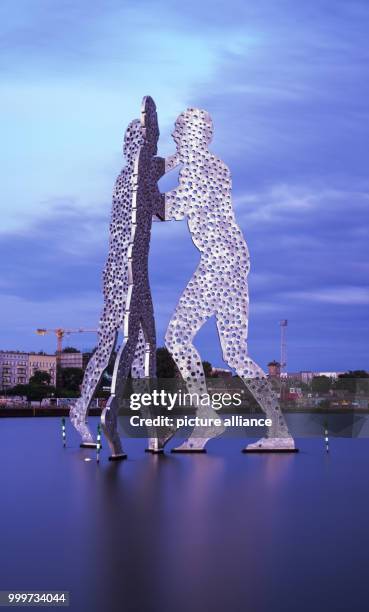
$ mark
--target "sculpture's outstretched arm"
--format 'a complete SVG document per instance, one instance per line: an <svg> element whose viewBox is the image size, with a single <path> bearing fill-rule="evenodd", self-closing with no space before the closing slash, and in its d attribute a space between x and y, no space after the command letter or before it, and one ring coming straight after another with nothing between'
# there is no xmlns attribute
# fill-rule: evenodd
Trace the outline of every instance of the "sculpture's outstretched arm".
<svg viewBox="0 0 369 612"><path fill-rule="evenodd" d="M186 216L187 212L186 207L186 203L183 199L183 194L182 190L176 189L165 193L165 220L182 220Z"/></svg>
<svg viewBox="0 0 369 612"><path fill-rule="evenodd" d="M165 194L165 220L182 220L186 216L187 212L185 206L185 201L183 197L183 189L181 185L181 175L180 178L180 185L175 189L166 193ZM165 159L165 172L171 171L181 163L178 153L177 152Z"/></svg>
<svg viewBox="0 0 369 612"><path fill-rule="evenodd" d="M165 159L165 173L169 172L170 171L180 164L178 153L175 153Z"/></svg>
<svg viewBox="0 0 369 612"><path fill-rule="evenodd" d="M182 220L186 214L184 209L183 202L178 202L182 195L182 191L179 186L178 189L168 192L165 194L160 193L159 189L152 195L153 199L153 212L154 220ZM156 181L160 179L163 174L170 171L179 165L180 161L177 153L176 153L164 159L159 157L155 159L154 165L156 173Z"/></svg>

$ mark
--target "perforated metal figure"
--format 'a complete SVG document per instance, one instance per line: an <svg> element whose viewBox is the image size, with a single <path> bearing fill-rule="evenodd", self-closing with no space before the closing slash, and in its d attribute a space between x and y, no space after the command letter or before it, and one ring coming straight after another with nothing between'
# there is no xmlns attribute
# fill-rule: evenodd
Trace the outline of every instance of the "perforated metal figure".
<svg viewBox="0 0 369 612"><path fill-rule="evenodd" d="M236 371L273 424L266 437L247 448L251 450L294 449L294 442L289 433L283 416L280 410L278 398L262 369L250 358L247 347L249 302L247 277L250 269L250 259L246 242L236 221L232 205L232 188L231 175L227 166L207 149L213 134L213 127L210 115L204 110L189 108L178 117L173 134L178 151L166 164L168 170L181 162L179 185L176 189L165 194L165 220L180 220L186 217L193 242L201 254L199 265L180 298L167 330L165 339L167 347L188 387L192 392L206 393L206 384L201 358L193 343L194 337L206 321L214 314L221 344L224 361ZM202 451L208 439L222 433L221 429L197 428L176 451Z"/></svg>
<svg viewBox="0 0 369 612"><path fill-rule="evenodd" d="M145 97L142 104L141 121L143 140L134 161L132 188L132 205L131 228L127 255L128 275L128 288L123 325L123 341L117 356L112 379L111 395L101 418L103 428L112 452L110 459L120 459L125 457L117 429L117 415L123 395L123 390L135 357L141 332L144 339L143 368L145 377L153 378L156 374L156 340L154 314L148 275L148 259L152 220L153 216L164 219L164 197L159 191L157 183L165 170L165 160L156 156L159 131L155 104L151 97ZM152 439L150 448L155 451L155 444ZM160 447L160 442L156 441L156 445Z"/></svg>
<svg viewBox="0 0 369 612"><path fill-rule="evenodd" d="M144 136L140 120L135 119L129 125L125 133L123 151L127 163L117 178L113 194L110 230L109 251L103 274L103 286L104 306L100 319L98 335L98 345L87 366L84 376L81 389L81 396L71 408L70 417L73 424L82 437L82 446L95 446L94 438L88 426L87 419L88 412L93 396L115 348L117 341L118 332L123 329L123 325L129 284L128 273L128 252L131 240L132 226L132 204L135 162L141 147L144 142ZM145 376L144 366L145 344L142 330L140 330L132 371L133 376Z"/></svg>
<svg viewBox="0 0 369 612"><path fill-rule="evenodd" d="M87 366L81 389L81 396L71 408L70 419L82 438L82 446L96 446L87 422L88 410L97 387L115 349L119 332L123 332L124 341L116 360L112 384L112 396L103 415L103 426L115 456L123 456L116 426L117 395L122 392L126 380L118 381L121 374L126 379L130 370L137 384L155 373L155 328L150 290L147 272L147 258L149 246L152 214L164 216L164 201L156 185L164 170L164 160L152 157L156 154L156 145L159 134L155 105L151 98L147 97L142 101L141 120L136 119L130 123L125 134L123 151L127 163L119 175L114 188L110 229L109 253L103 273L103 284L104 306L100 320L97 347ZM154 450L160 448L161 440L152 437L149 445Z"/></svg>

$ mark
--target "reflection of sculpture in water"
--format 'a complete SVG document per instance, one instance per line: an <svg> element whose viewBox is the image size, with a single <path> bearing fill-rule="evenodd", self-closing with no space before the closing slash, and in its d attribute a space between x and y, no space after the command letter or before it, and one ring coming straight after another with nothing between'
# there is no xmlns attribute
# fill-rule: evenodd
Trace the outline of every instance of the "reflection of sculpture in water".
<svg viewBox="0 0 369 612"><path fill-rule="evenodd" d="M128 251L130 244L132 228L132 211L133 179L136 158L144 141L143 133L140 121L136 119L130 123L126 131L124 141L124 153L127 163L117 178L113 195L112 212L111 216L109 253L103 273L103 284L104 306L100 320L98 335L98 345L87 366L81 388L81 396L71 409L70 416L73 424L82 437L83 446L95 446L94 440L87 423L87 414L91 401L116 345L118 332L123 329L124 316L128 291ZM140 330L131 376L144 377L144 364L145 344L143 332Z"/></svg>
<svg viewBox="0 0 369 612"><path fill-rule="evenodd" d="M242 379L272 423L267 437L246 448L251 450L264 449L294 450L294 442L289 433L279 406L278 397L261 368L249 357L247 348L249 299L247 277L250 266L248 248L234 215L231 194L232 187L230 171L226 165L208 150L208 145L212 138L213 128L210 116L205 110L189 109L178 117L173 135L177 148L177 154L171 158L168 169L179 163L183 164L179 177L179 186L165 195L165 220L179 220L186 217L193 241L201 254L199 265L181 296L166 332L166 343L189 390L200 394L206 392L206 383L201 359L192 341L207 319L215 314L224 360ZM176 451L201 451L209 439L223 432L221 428L196 428L189 437ZM206 412L199 405L198 410L203 416ZM208 409L209 414L214 412Z"/></svg>
<svg viewBox="0 0 369 612"><path fill-rule="evenodd" d="M117 429L117 416L126 382L137 351L140 335L144 336L144 376L152 378L156 375L156 361L155 357L156 343L154 314L148 275L148 258L152 220L153 216L164 218L164 197L159 191L157 182L164 173L165 163L163 159L156 156L159 131L155 104L151 97L145 97L142 104L141 123L144 140L140 145L134 163L132 194L131 229L127 256L128 274L128 290L123 323L123 341L115 362L110 397L101 417L103 429L112 451L112 459L124 458L120 440ZM150 442L150 449L155 450L161 444L153 438ZM169 438L172 432L168 432L164 442Z"/></svg>

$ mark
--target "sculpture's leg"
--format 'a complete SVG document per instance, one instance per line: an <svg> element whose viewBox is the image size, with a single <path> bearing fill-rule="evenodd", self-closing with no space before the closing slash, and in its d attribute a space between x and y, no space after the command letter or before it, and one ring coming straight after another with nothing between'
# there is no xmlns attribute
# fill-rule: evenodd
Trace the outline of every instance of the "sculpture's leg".
<svg viewBox="0 0 369 612"><path fill-rule="evenodd" d="M166 332L165 342L186 384L188 392L196 394L198 398L207 394L207 387L201 358L193 343L194 338L196 334L209 317L215 313L215 306L212 291L213 281L209 281L209 285L206 284L207 272L201 268L201 264L189 282L182 295ZM195 428L187 440L179 447L172 452L204 452L207 441L212 438L222 434L225 428L210 425ZM203 406L199 402L196 406L196 416L209 419L219 419L219 415L215 412L211 406Z"/></svg>
<svg viewBox="0 0 369 612"><path fill-rule="evenodd" d="M295 451L295 446L294 441L289 432L285 419L281 410L278 394L273 388L271 381L267 379L264 373L258 365L248 357L246 364L247 372L246 376L242 376L243 369L236 370L237 374L242 378L245 384L264 412L267 418L271 420L272 424L267 430L267 436L256 442L248 445L247 450L270 450L281 451L286 450ZM249 373L253 371L253 376Z"/></svg>
<svg viewBox="0 0 369 612"><path fill-rule="evenodd" d="M150 392L150 382L152 366L150 362L150 358L152 355L149 345L146 341L144 333L142 328L142 324L140 324L138 339L135 355L131 370L132 376L132 388L134 393L140 395ZM152 413L150 407L142 406L140 412L140 416L148 418L152 418ZM156 442L157 438L156 433L156 429L153 427L148 430L149 439Z"/></svg>
<svg viewBox="0 0 369 612"><path fill-rule="evenodd" d="M235 370L260 406L267 417L273 422L267 433L267 437L246 447L250 450L295 450L295 446L280 408L278 395L273 388L271 382L266 377L262 369L247 355L248 315L247 286L244 293L240 298L235 294L232 300L227 302L222 309L216 316L218 332L220 337L224 360L231 368Z"/></svg>
<svg viewBox="0 0 369 612"><path fill-rule="evenodd" d="M137 317L127 313L127 333L125 336L121 347L116 358L112 380L111 395L101 416L102 427L112 452L110 460L116 460L123 459L127 456L123 452L117 426L117 421L120 404L123 397L123 393L126 382L135 354L139 332L139 321ZM133 306L133 313L135 311Z"/></svg>
<svg viewBox="0 0 369 612"><path fill-rule="evenodd" d="M144 306L142 310L142 316L141 323L144 336L145 348L145 374L146 378L152 381L156 376L156 335L154 314L150 288L147 287L143 302ZM176 430L176 427L169 427L157 428L153 427L148 432L149 436L147 452L159 453L163 452L164 448L167 443L173 436ZM153 408L147 408L148 417L152 418L156 416Z"/></svg>
<svg viewBox="0 0 369 612"><path fill-rule="evenodd" d="M146 354L146 346L145 337L141 326L140 325L138 337L137 344L131 368L131 375L135 382L139 380L145 379L147 375L145 370Z"/></svg>
<svg viewBox="0 0 369 612"><path fill-rule="evenodd" d="M87 366L84 376L81 389L81 395L72 406L70 412L70 420L75 428L81 436L82 440L81 446L92 447L97 446L88 425L87 418L89 408L94 394L104 372L109 363L109 360L114 349L117 334L110 322L106 321L100 327L98 345Z"/></svg>
<svg viewBox="0 0 369 612"><path fill-rule="evenodd" d="M154 314L151 294L149 286L147 287L143 300L143 307L141 313L141 324L145 341L145 376L149 378L154 378L156 375L156 334Z"/></svg>

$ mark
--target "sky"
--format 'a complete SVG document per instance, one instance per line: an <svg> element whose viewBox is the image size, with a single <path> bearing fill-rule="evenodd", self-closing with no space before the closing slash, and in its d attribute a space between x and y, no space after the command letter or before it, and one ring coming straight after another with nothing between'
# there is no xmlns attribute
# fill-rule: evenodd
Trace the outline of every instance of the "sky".
<svg viewBox="0 0 369 612"><path fill-rule="evenodd" d="M229 165L233 179L233 199L236 215L251 253L249 353L263 368L273 358L279 359L279 321L287 318L287 359L289 371L369 369L369 231L369 164L367 152L369 136L369 5L366 0L313 0L308 3L289 0L228 1L108 0L102 3L83 0L3 0L0 6L0 127L2 135L0 178L2 190L0 240L0 349L55 351L55 336L36 336L36 327L96 328L102 304L101 276L108 245L108 230L113 184L123 164L122 139L127 123L138 116L142 96L151 94L157 103L161 134L158 153L166 155L175 150L170 135L176 116L188 106L198 106L211 112L216 130L211 149ZM153 224L150 265L159 346L173 310L199 259L185 221ZM209 321L195 339L202 357L224 368L213 321ZM84 349L95 345L95 334L74 334L65 343ZM177 177L174 172L159 183L162 191L175 187Z"/></svg>

